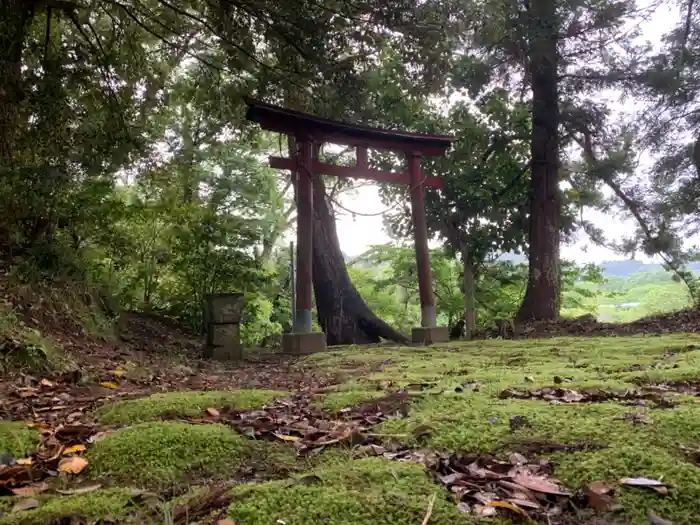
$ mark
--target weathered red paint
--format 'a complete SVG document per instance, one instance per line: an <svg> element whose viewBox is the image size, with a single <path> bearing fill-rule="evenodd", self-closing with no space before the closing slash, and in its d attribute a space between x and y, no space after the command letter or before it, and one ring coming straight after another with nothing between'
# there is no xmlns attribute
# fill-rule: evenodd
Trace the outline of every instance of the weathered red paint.
<svg viewBox="0 0 700 525"><path fill-rule="evenodd" d="M312 255L313 215L313 192L312 177L313 171L312 144L307 139L297 143L298 150L295 165L291 168L296 171L297 183L297 276L296 306L297 315L312 309Z"/></svg>
<svg viewBox="0 0 700 525"><path fill-rule="evenodd" d="M317 160L312 161L312 173L316 173L345 178L354 178L407 185L411 184L411 175L408 173L390 172L385 172L369 169L362 169L358 167L342 166L320 162ZM276 169L282 169L295 170L296 164L294 159L271 156L269 159L269 166ZM427 176L423 181L423 186L434 188L442 188L444 183L442 178L431 176Z"/></svg>

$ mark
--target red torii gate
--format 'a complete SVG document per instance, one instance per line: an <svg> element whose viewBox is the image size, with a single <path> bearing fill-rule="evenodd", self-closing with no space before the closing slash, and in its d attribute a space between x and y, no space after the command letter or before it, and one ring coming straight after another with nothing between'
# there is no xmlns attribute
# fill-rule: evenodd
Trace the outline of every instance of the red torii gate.
<svg viewBox="0 0 700 525"><path fill-rule="evenodd" d="M442 188L442 178L422 175L421 156L443 156L455 141L454 137L392 131L330 120L249 99L245 99L248 106L246 118L259 124L262 129L295 137L297 152L293 158L270 157L269 161L272 168L289 170L297 173L297 269L296 320L293 333L283 336L283 349L293 353L319 350L325 348L325 334L312 332L312 303L313 287L312 280L313 198L312 178L314 174L320 174L410 185L421 312L421 327L412 329L412 341L423 343L449 341L448 327L437 327L430 268L424 197L424 187ZM356 166L352 167L324 163L314 158L314 148L326 142L356 147ZM407 155L408 173L384 172L368 168L368 148L386 150Z"/></svg>

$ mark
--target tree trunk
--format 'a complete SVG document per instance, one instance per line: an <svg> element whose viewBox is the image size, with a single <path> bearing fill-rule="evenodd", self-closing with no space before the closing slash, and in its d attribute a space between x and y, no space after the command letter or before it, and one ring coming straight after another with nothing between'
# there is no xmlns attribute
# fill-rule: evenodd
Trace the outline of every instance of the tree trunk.
<svg viewBox="0 0 700 525"><path fill-rule="evenodd" d="M463 264L463 277L464 301L464 317L465 321L464 332L465 339L471 339L476 329L476 314L475 295L476 291L475 282L475 267L469 253L464 250L462 254Z"/></svg>
<svg viewBox="0 0 700 525"><path fill-rule="evenodd" d="M558 29L555 0L531 0L529 17L530 31L530 59L532 80L533 114L531 149L531 206L529 228L529 272L527 289L517 317L518 321L555 319L559 316L560 300L560 202L558 171L559 164L558 141L558 126L559 122L557 72L557 37Z"/></svg>
<svg viewBox="0 0 700 525"><path fill-rule="evenodd" d="M320 175L313 177L314 230L313 235L313 263L312 267L314 291L319 322L326 336L328 345L377 343L381 338L403 343L408 341L407 336L398 332L376 316L369 308L351 282L340 247L334 218L326 198L325 185Z"/></svg>
<svg viewBox="0 0 700 525"><path fill-rule="evenodd" d="M22 55L33 11L32 2L24 0L3 0L3 13L0 17L0 167L11 167L14 163L17 132L19 121L19 110L23 96L21 66Z"/></svg>

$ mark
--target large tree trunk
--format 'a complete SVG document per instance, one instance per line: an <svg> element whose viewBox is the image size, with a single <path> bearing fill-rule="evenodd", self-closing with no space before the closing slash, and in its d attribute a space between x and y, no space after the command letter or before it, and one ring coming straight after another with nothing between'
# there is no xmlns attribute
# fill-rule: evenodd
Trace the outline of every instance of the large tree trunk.
<svg viewBox="0 0 700 525"><path fill-rule="evenodd" d="M23 96L21 66L22 55L30 22L33 14L32 2L25 0L2 0L3 8L0 17L0 167L11 167L14 163L17 132L19 121L19 109Z"/></svg>
<svg viewBox="0 0 700 525"><path fill-rule="evenodd" d="M532 78L533 116L531 151L532 164L531 173L531 209L529 229L529 273L527 289L517 317L518 321L555 319L559 316L560 300L560 208L561 204L558 183L559 154L558 149L558 126L559 122L557 72L557 39L558 27L555 0L531 0L529 17L530 31L530 62Z"/></svg>
<svg viewBox="0 0 700 525"><path fill-rule="evenodd" d="M377 343L381 338L403 343L408 341L407 336L398 332L376 316L369 308L351 282L340 247L334 217L326 198L325 186L322 177L318 175L313 178L314 229L313 236L313 263L312 267L314 291L319 322L326 336L328 345Z"/></svg>

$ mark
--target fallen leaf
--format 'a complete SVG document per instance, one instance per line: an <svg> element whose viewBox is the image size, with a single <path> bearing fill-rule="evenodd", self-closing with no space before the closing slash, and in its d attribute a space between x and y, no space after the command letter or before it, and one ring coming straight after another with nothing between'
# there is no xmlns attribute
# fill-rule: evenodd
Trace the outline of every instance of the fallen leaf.
<svg viewBox="0 0 700 525"><path fill-rule="evenodd" d="M489 507L493 507L504 508L509 510L513 512L524 516L526 513L515 505L504 501L494 500L495 501L490 501L484 506Z"/></svg>
<svg viewBox="0 0 700 525"><path fill-rule="evenodd" d="M42 386L49 387L49 388L54 386L54 384L50 381L46 379L41 379L40 384Z"/></svg>
<svg viewBox="0 0 700 525"><path fill-rule="evenodd" d="M16 461L16 463L19 465L25 466L29 466L33 464L34 461L33 458L21 458Z"/></svg>
<svg viewBox="0 0 700 525"><path fill-rule="evenodd" d="M40 505L39 501L35 499L29 498L30 499L25 499L15 504L12 508L12 512L24 511L36 508Z"/></svg>
<svg viewBox="0 0 700 525"><path fill-rule="evenodd" d="M523 471L518 471L512 478L513 482L533 491L547 494L568 496L570 494L564 491L555 483L542 476L535 476Z"/></svg>
<svg viewBox="0 0 700 525"><path fill-rule="evenodd" d="M662 495L668 495L668 490L664 483L660 481L648 478L638 477L640 478L624 478L619 482L622 484L629 487L636 487L649 488L653 490Z"/></svg>
<svg viewBox="0 0 700 525"><path fill-rule="evenodd" d="M57 488L56 492L65 495L70 495L83 494L95 491L101 488L103 484L93 484L71 489L59 490Z"/></svg>
<svg viewBox="0 0 700 525"><path fill-rule="evenodd" d="M119 386L116 382L110 381L104 381L99 384L104 388L111 389L111 390L115 390L119 388Z"/></svg>
<svg viewBox="0 0 700 525"><path fill-rule="evenodd" d="M12 493L17 496L27 497L36 495L49 489L51 487L46 483L39 483L41 484L32 485L24 487L16 488L11 489Z"/></svg>
<svg viewBox="0 0 700 525"><path fill-rule="evenodd" d="M207 408L205 411L209 416L218 418L220 415L219 411L217 409L213 408Z"/></svg>
<svg viewBox="0 0 700 525"><path fill-rule="evenodd" d="M88 443L95 443L100 441L107 437L114 432L112 431L102 431L104 432L99 432L88 438Z"/></svg>
<svg viewBox="0 0 700 525"><path fill-rule="evenodd" d="M216 525L235 525L233 521L230 519L220 519L222 520L218 520Z"/></svg>
<svg viewBox="0 0 700 525"><path fill-rule="evenodd" d="M79 444L67 448L63 450L62 455L66 455L79 453L87 451L86 450L86 446L81 444Z"/></svg>
<svg viewBox="0 0 700 525"><path fill-rule="evenodd" d="M660 481L648 478L638 477L640 478L624 478L620 480L620 483L624 485L631 486L651 487L658 486L664 486L665 484Z"/></svg>
<svg viewBox="0 0 700 525"><path fill-rule="evenodd" d="M277 433L273 433L274 436L284 441L291 442L295 442L300 440L301 438L297 436L279 434Z"/></svg>
<svg viewBox="0 0 700 525"><path fill-rule="evenodd" d="M609 512L615 509L616 504L611 495L613 489L610 485L603 481L597 481L589 484L584 488L584 492L588 500L589 505L597 512L601 513L605 512Z"/></svg>
<svg viewBox="0 0 700 525"><path fill-rule="evenodd" d="M63 459L59 464L58 469L59 472L74 474L78 474L84 470L88 466L88 461L82 457L78 456L74 456L72 457Z"/></svg>
<svg viewBox="0 0 700 525"><path fill-rule="evenodd" d="M122 377L126 375L126 373L125 371L120 369L115 369L117 370L112 371L112 374L117 377Z"/></svg>

